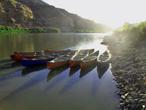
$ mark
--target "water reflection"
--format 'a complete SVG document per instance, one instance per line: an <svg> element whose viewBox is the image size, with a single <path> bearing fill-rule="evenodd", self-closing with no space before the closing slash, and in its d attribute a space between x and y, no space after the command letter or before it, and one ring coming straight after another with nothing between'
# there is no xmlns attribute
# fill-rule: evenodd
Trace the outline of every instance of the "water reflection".
<svg viewBox="0 0 146 110"><path fill-rule="evenodd" d="M73 109L80 110L115 110L116 105L119 103L117 97L115 93L116 89L115 83L112 78L114 78L109 68L106 72L99 70L99 66L94 66L90 68L83 72L80 68L71 69L67 67L59 68L54 70L50 70L42 67L26 68L19 66L15 65L14 67L21 67L21 69L13 71L11 69L10 74L6 74L5 76L0 76L0 109L5 110L41 110L39 109L46 110L75 110ZM101 53L106 49L105 46L100 45L100 41L103 40L99 38L97 34L38 34L27 34L23 35L16 35L15 37L10 35L4 37L0 37L0 49L2 53L0 54L0 58L8 57L11 52L16 51L29 51L45 49L61 49L72 48L76 49L81 48L92 48L99 49ZM5 61L0 62L0 67L7 63ZM9 68L9 63L8 65L4 65ZM3 72L4 69L0 71L0 73Z"/></svg>
<svg viewBox="0 0 146 110"><path fill-rule="evenodd" d="M49 82L45 88L45 91L49 91L59 84L61 84L68 76L68 70L70 69L65 69L62 73L61 71L59 75L58 73L57 77L56 75L53 77L52 78L54 79L50 80ZM48 76L47 79L48 80ZM49 75L49 74L48 73L48 75ZM48 82L48 81L47 81L47 82Z"/></svg>
<svg viewBox="0 0 146 110"><path fill-rule="evenodd" d="M90 105L94 106L93 109L94 110L100 105L96 106L95 107L93 100L96 102L101 103L102 101L103 96L104 98L111 97L105 93L101 94L101 88L103 91L107 90L107 92L109 87L111 90L111 84L110 87L106 86L106 90L105 88L105 84L110 83L108 82L113 80L111 78L110 80L106 77L111 77L109 73L106 72L104 76L105 76L102 80L98 79L102 77L102 74L99 78L99 72L97 76L97 74L98 66L95 65L91 67L93 68L86 69L89 70L82 75L85 77L80 77L80 74L82 74L81 70L78 68L74 70L68 69L68 67L64 67L53 70L51 70L40 68L41 69L35 68L26 68L21 72L22 76L22 77L19 81L17 80L16 79L17 84L21 80L21 85L16 88L12 91L11 91L4 95L2 95L6 97L1 98L0 105L4 107L4 108L6 107L2 105L8 101L8 102L12 103L11 101L19 103L17 96L18 97L25 97L25 95L21 95L27 92L26 96L30 96L30 93L34 93L38 92L39 96L40 95L38 99L41 107L44 104L40 102L43 101L42 98L48 97L49 98L44 100L49 101L53 99L52 98L62 97L63 103L62 103L65 109L65 110L70 109L64 104L68 102L65 101L69 99L68 98L73 101L76 101L73 97L79 98L80 102L80 103L84 105L84 100L87 100L84 98L80 99L79 97L87 97L92 103L87 104L86 107L90 106ZM6 82L10 84L9 86L15 84L13 79L9 78L10 79L4 82ZM43 96L44 92L40 94L39 94L42 90L45 91L45 97ZM103 103L102 105L101 110L107 109L105 108L107 107L103 107L104 105ZM8 105L10 106L12 110L14 110L12 105ZM72 71L73 71L70 77L69 75L71 70ZM55 101L54 103L53 110L55 110ZM45 106L50 109L50 103L49 106ZM24 106L28 106L26 102ZM72 97L67 95L72 94ZM47 83L46 78L49 79ZM77 105L73 105L75 106L78 108ZM38 106L38 110L41 108L39 107ZM22 83L23 79L25 81ZM3 82L0 82L0 86L1 84ZM109 110L114 110L111 106L112 109ZM4 87L2 86L1 90ZM50 71L49 73L48 75L48 71ZM83 106L80 108L84 108ZM56 104L59 106L61 105ZM25 69L26 73L24 71ZM101 96L99 96L100 93ZM104 96L103 95L107 95L106 96ZM27 101L27 99L24 100ZM108 100L107 103L109 103ZM78 104L76 103L75 103L73 104ZM5 109L3 110L8 110L6 109ZM103 83L104 80L104 85ZM81 93L82 90L82 95ZM113 97L112 100L113 102ZM76 110L81 110L79 109Z"/></svg>
<svg viewBox="0 0 146 110"><path fill-rule="evenodd" d="M101 79L105 72L109 69L110 63L108 62L102 62L104 63L97 64L97 70L99 79Z"/></svg>
<svg viewBox="0 0 146 110"><path fill-rule="evenodd" d="M9 61L4 61L6 60L2 61L1 59L0 66L0 70L4 69L13 68L19 66L20 66L20 64L11 60Z"/></svg>
<svg viewBox="0 0 146 110"><path fill-rule="evenodd" d="M75 68L70 68L69 75L71 78L76 72L80 73L79 76L79 78L81 78L86 75L88 74L97 66L97 71L99 79L101 79L104 74L108 69L110 64L105 62L103 63L101 63L96 65L96 64L91 65L86 68L80 70L80 67L79 66ZM8 62L6 64L6 62L2 65L1 63L0 70L3 71L4 71L4 69L8 70L10 67L11 71L13 68L16 69L15 71L17 71L18 68L21 68L22 72L21 73L22 76L28 75L28 74L42 70L46 68L48 68L44 65L40 66L36 66L29 68L24 68L24 67L22 68L20 64L17 62L6 61ZM47 77L47 81L49 81L58 75L62 73L67 69L70 67L67 66L63 66L55 69L50 70ZM8 74L4 74L7 75L9 76L9 72ZM2 76L1 79L3 78Z"/></svg>
<svg viewBox="0 0 146 110"><path fill-rule="evenodd" d="M16 97L14 96L18 94L22 91L24 91L32 87L33 86L37 85L39 83L46 77L43 76L47 74L39 74L37 75L33 78L22 85L13 91L8 94L7 96L0 100L2 101L7 100L12 97Z"/></svg>
<svg viewBox="0 0 146 110"><path fill-rule="evenodd" d="M4 78L1 78L1 75L3 77L8 75L9 77L11 72L12 73L13 73L22 69L23 68L19 63L9 60L4 60L2 61L1 59L0 63L0 79L2 79Z"/></svg>
<svg viewBox="0 0 146 110"><path fill-rule="evenodd" d="M43 66L36 66L29 68L24 68L22 71L22 76L24 76L36 71L38 71L46 68L46 65L41 65Z"/></svg>
<svg viewBox="0 0 146 110"><path fill-rule="evenodd" d="M60 73L61 73L67 69L68 67L69 66L65 66L57 68L56 68L52 70L48 73L47 81L51 80L53 78Z"/></svg>
<svg viewBox="0 0 146 110"><path fill-rule="evenodd" d="M0 59L7 57L9 57L9 55L15 51L39 51L45 49L59 49L74 48L78 49L79 48L92 48L99 49L102 51L103 51L107 48L104 46L100 45L100 43L102 40L102 36L100 36L97 34L77 34L71 33L73 34L13 34L1 34L0 37L0 51L1 49ZM54 44L55 41L55 46Z"/></svg>
<svg viewBox="0 0 146 110"><path fill-rule="evenodd" d="M81 78L87 74L91 72L89 71L92 71L96 66L96 64L94 64L87 67L88 68L81 69L80 74L80 78Z"/></svg>
<svg viewBox="0 0 146 110"><path fill-rule="evenodd" d="M71 77L73 75L81 68L78 66L74 68L70 68L69 76Z"/></svg>

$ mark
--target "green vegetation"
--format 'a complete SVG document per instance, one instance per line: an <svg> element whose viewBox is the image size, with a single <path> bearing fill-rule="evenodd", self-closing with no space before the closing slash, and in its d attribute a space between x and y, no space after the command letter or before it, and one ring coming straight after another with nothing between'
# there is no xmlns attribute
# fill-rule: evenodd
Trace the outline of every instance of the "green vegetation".
<svg viewBox="0 0 146 110"><path fill-rule="evenodd" d="M121 27L116 30L115 33L127 34L134 37L146 37L146 22L140 22L142 23L132 24L126 23Z"/></svg>
<svg viewBox="0 0 146 110"><path fill-rule="evenodd" d="M15 27L15 28L8 26L1 26L0 24L0 33L10 32L15 33L29 32L30 33L58 33L61 31L57 28L25 28Z"/></svg>
<svg viewBox="0 0 146 110"><path fill-rule="evenodd" d="M136 43L144 39L146 39L146 22L142 22L140 23L132 24L126 23L121 27L117 29L114 33L114 36L124 37L122 38L129 40L127 41Z"/></svg>
<svg viewBox="0 0 146 110"><path fill-rule="evenodd" d="M100 33L105 31L103 30L91 29L75 29L75 32L78 33L98 33L96 32Z"/></svg>

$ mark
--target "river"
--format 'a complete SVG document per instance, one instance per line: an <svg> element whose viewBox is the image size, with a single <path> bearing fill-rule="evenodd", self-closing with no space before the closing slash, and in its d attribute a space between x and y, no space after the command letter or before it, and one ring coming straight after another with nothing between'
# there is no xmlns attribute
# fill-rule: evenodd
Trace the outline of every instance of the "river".
<svg viewBox="0 0 146 110"><path fill-rule="evenodd" d="M39 51L43 49L80 49L93 48L100 51L100 53L104 52L107 48L106 46L99 44L102 42L104 34L92 33L88 34L84 33L78 33L50 34L45 33L45 34L39 33L41 34L4 34L0 35L0 60L1 58L0 65L0 110L76 110L116 110L119 103L119 99L115 92L117 91L116 84L110 68L103 74L101 76L97 71L97 67L92 68L89 72L85 73L82 77L80 77L81 71L80 69L76 69L71 73L70 68L64 68L62 71L56 70L54 76L48 76L52 71L45 67L30 68L26 68L18 65L9 66L12 61L2 60L9 58L9 55L15 51Z"/></svg>

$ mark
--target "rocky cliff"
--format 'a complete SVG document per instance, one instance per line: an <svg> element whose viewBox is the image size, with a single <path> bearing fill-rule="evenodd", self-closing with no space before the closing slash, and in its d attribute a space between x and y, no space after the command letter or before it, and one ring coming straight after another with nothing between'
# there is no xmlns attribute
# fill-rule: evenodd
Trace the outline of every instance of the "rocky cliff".
<svg viewBox="0 0 146 110"><path fill-rule="evenodd" d="M101 24L98 24L92 21L79 17L78 15L72 14L63 9L57 8L46 3L41 0L0 0L0 25L4 25L14 27L37 28L35 27L52 28L57 28L61 30L63 32L100 32L107 31L108 29L107 27Z"/></svg>

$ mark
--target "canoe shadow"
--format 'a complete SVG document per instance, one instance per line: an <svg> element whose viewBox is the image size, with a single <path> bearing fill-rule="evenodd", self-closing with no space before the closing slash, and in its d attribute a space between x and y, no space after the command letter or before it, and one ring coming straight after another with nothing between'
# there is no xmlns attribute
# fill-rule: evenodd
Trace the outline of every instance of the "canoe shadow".
<svg viewBox="0 0 146 110"><path fill-rule="evenodd" d="M51 90L52 89L57 85L61 83L68 75L67 72L68 74L68 66L64 66L62 67L58 67L60 68L53 69L48 73L47 80L48 84L46 88L45 87L45 91Z"/></svg>
<svg viewBox="0 0 146 110"><path fill-rule="evenodd" d="M0 66L0 70L3 70L17 67L21 67L21 64L19 62L9 61L10 62L1 63Z"/></svg>
<svg viewBox="0 0 146 110"><path fill-rule="evenodd" d="M101 79L106 72L109 68L110 66L110 62L101 62L103 63L98 62L97 65L97 71L99 79Z"/></svg>
<svg viewBox="0 0 146 110"><path fill-rule="evenodd" d="M78 77L82 78L83 77L92 71L97 65L98 64L93 64L83 69L81 69L80 74L80 76Z"/></svg>
<svg viewBox="0 0 146 110"><path fill-rule="evenodd" d="M66 83L60 92L61 95L65 93L72 88L74 87L72 86L74 86L80 81L82 81L80 79L84 77L86 75L90 73L96 66L96 64L92 65L91 65L85 68L80 70L80 68L81 67L73 68L70 70L71 77L72 76L68 82L69 83ZM76 73L77 73L77 75L72 75ZM79 69L80 71L81 72L77 72Z"/></svg>
<svg viewBox="0 0 146 110"><path fill-rule="evenodd" d="M76 66L78 67L70 68L69 77L70 75L70 77L75 74L79 69L80 71L80 66Z"/></svg>
<svg viewBox="0 0 146 110"><path fill-rule="evenodd" d="M36 71L38 71L46 68L46 65L41 65L43 66L34 66L30 68L25 68L23 69L21 74L23 75L21 76L24 76Z"/></svg>
<svg viewBox="0 0 146 110"><path fill-rule="evenodd" d="M67 65L53 69L49 72L47 77L47 81L49 81L55 77L56 76L63 72L70 67Z"/></svg>

